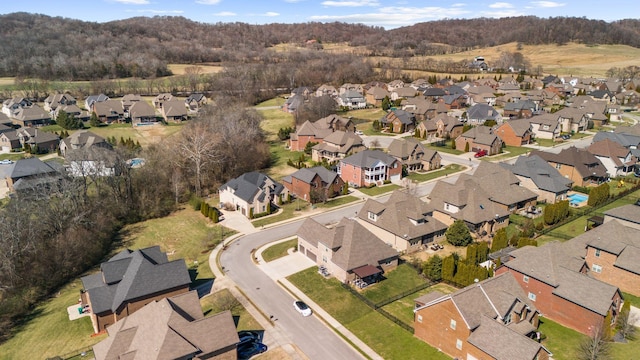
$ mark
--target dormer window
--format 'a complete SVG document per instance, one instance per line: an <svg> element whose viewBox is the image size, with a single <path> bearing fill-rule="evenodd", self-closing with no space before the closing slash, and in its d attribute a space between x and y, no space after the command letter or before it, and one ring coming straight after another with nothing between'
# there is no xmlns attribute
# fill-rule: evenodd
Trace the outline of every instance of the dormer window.
<svg viewBox="0 0 640 360"><path fill-rule="evenodd" d="M377 221L377 216L376 214L372 212L368 212L368 219L372 220L373 221Z"/></svg>

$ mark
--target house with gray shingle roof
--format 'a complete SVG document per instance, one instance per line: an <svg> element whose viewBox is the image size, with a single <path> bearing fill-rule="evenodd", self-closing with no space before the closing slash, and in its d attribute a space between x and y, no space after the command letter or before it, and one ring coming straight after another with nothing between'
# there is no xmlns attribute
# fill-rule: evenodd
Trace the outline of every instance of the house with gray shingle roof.
<svg viewBox="0 0 640 360"><path fill-rule="evenodd" d="M632 153L630 149L624 147L620 144L610 139L606 139L591 143L587 150L598 158L606 169L607 173L610 177L625 176L634 172L637 166L638 160Z"/></svg>
<svg viewBox="0 0 640 360"><path fill-rule="evenodd" d="M506 145L520 147L520 146L530 144L532 141L531 123L526 119L512 119L514 120L505 121L494 130L494 132Z"/></svg>
<svg viewBox="0 0 640 360"><path fill-rule="evenodd" d="M616 220L622 223L626 226L632 227L640 230L640 204L638 202L634 204L630 204L608 210L604 214L604 223L608 222L612 220Z"/></svg>
<svg viewBox="0 0 640 360"><path fill-rule="evenodd" d="M429 244L443 240L447 225L433 217L433 210L427 203L412 195L400 190L395 190L384 204L373 199L368 199L359 212L357 216L358 221L383 241L402 253L409 253L419 251Z"/></svg>
<svg viewBox="0 0 640 360"><path fill-rule="evenodd" d="M301 125L296 127L295 133L291 133L290 136L289 146L292 151L303 151L309 142L314 142L319 143L326 137L335 131L341 130L347 132L355 132L355 126L352 120L333 114L312 122L310 121L306 121Z"/></svg>
<svg viewBox="0 0 640 360"><path fill-rule="evenodd" d="M396 133L412 132L415 130L416 120L415 116L411 113L404 110L396 109L390 111L384 116L380 120L381 125L389 130L389 132Z"/></svg>
<svg viewBox="0 0 640 360"><path fill-rule="evenodd" d="M365 96L367 103L375 107L381 107L382 101L385 97L390 97L390 93L385 88L378 86L372 86L366 91Z"/></svg>
<svg viewBox="0 0 640 360"><path fill-rule="evenodd" d="M568 133L578 133L583 131L587 129L588 122L589 118L588 117L583 109L568 107L566 107L554 113L553 115L556 116L561 127L561 132Z"/></svg>
<svg viewBox="0 0 640 360"><path fill-rule="evenodd" d="M466 151L477 152L481 150L485 150L489 156L497 154L501 151L503 141L494 132L491 128L484 126L476 126L463 133L455 139L456 149L460 151Z"/></svg>
<svg viewBox="0 0 640 360"><path fill-rule="evenodd" d="M490 120L494 120L498 124L502 123L502 115L495 109L491 106L487 104L476 104L467 109L467 118L468 122L472 125L482 125L485 121Z"/></svg>
<svg viewBox="0 0 640 360"><path fill-rule="evenodd" d="M38 106L34 104L33 106L27 107L18 108L12 117L12 121L15 125L19 125L22 127L32 127L48 125L51 121L51 115Z"/></svg>
<svg viewBox="0 0 640 360"><path fill-rule="evenodd" d="M382 273L394 269L398 264L399 253L386 244L374 234L368 230L356 220L344 218L334 227L328 228L309 217L300 227L296 234L298 238L298 251L312 260L319 266L324 266L330 275L344 283L371 283L377 281Z"/></svg>
<svg viewBox="0 0 640 360"><path fill-rule="evenodd" d="M191 93L185 100L185 106L188 110L190 112L194 113L198 112L200 108L207 104L208 100L206 96L204 94L200 93Z"/></svg>
<svg viewBox="0 0 640 360"><path fill-rule="evenodd" d="M520 181L520 185L534 192L538 195L538 200L550 203L554 203L558 201L566 200L567 194L572 185L572 181L561 174L544 160L535 154L530 156L520 156L514 164L500 163L499 165L513 173Z"/></svg>
<svg viewBox="0 0 640 360"><path fill-rule="evenodd" d="M124 101L112 100L106 100L104 101L94 101L92 104L91 111L96 114L99 120L104 123L120 122L124 120L125 111L122 105Z"/></svg>
<svg viewBox="0 0 640 360"><path fill-rule="evenodd" d="M553 114L545 113L540 115L536 115L526 120L530 123L532 133L535 138L546 139L550 139L555 140L559 138L561 134L561 127L558 120L558 117Z"/></svg>
<svg viewBox="0 0 640 360"><path fill-rule="evenodd" d="M596 279L587 274L588 270L584 258L584 249L581 254L576 253L576 249L585 248L584 242L561 243L556 241L539 247L527 246L517 249L510 253L510 260L495 271L497 275L508 272L512 273L515 278L530 299L545 317L587 335L591 335L594 328L602 325L605 318L610 314L614 324L622 303L622 293L617 287Z"/></svg>
<svg viewBox="0 0 640 360"><path fill-rule="evenodd" d="M125 249L100 265L100 272L82 277L83 289L81 293L82 307L88 304L95 333L101 332L118 321L138 310L148 303L167 297L188 292L191 281L184 259L169 261L166 253L162 252L159 245L134 251Z"/></svg>
<svg viewBox="0 0 640 360"><path fill-rule="evenodd" d="M236 359L237 355L236 345L239 341L233 317L228 310L212 316L204 316L196 291L186 293L152 301L134 313L118 321L107 328L108 337L92 347L96 360L141 359L206 359L213 358Z"/></svg>
<svg viewBox="0 0 640 360"><path fill-rule="evenodd" d="M436 150L427 149L417 140L413 138L408 138L406 139L394 139L390 144L388 148L388 154L399 160L402 164L409 172L418 171L427 171L441 168L441 157Z"/></svg>
<svg viewBox="0 0 640 360"><path fill-rule="evenodd" d="M101 102L109 100L109 97L103 94L98 94L100 95L91 95L86 97L84 104L85 109L90 110L93 108L93 104L96 102Z"/></svg>
<svg viewBox="0 0 640 360"><path fill-rule="evenodd" d="M578 186L593 186L598 185L605 181L608 177L606 169L599 159L585 149L579 149L574 146L564 149L558 154L535 150L530 153L530 155L538 155L559 171L562 175L571 180Z"/></svg>
<svg viewBox="0 0 640 360"><path fill-rule="evenodd" d="M338 104L340 106L349 108L350 110L357 109L364 109L367 105L365 97L361 93L354 90L348 90L343 93L337 98Z"/></svg>
<svg viewBox="0 0 640 360"><path fill-rule="evenodd" d="M282 183L289 192L299 198L311 202L320 202L332 198L341 194L345 183L336 172L327 169L321 166L310 168L302 168L292 174L287 176L282 179Z"/></svg>
<svg viewBox="0 0 640 360"><path fill-rule="evenodd" d="M20 196L29 196L40 190L47 195L49 190L56 187L61 178L59 170L53 163L41 161L38 157L30 157L32 158L18 160L9 164L4 164L0 165L0 179L5 180L0 182L0 193L3 194L15 191ZM34 194L39 197L42 194Z"/></svg>
<svg viewBox="0 0 640 360"><path fill-rule="evenodd" d="M166 121L181 122L187 120L187 109L183 101L175 99L164 102L161 111L163 117Z"/></svg>
<svg viewBox="0 0 640 360"><path fill-rule="evenodd" d="M382 185L387 181L400 181L402 177L402 165L398 160L388 154L378 150L365 150L340 160L337 169L338 173L345 183L358 187L376 185Z"/></svg>
<svg viewBox="0 0 640 360"><path fill-rule="evenodd" d="M59 106L64 105L75 105L77 102L75 98L69 94L62 94L58 93L54 94L48 96L44 101L44 111L48 111L52 114Z"/></svg>
<svg viewBox="0 0 640 360"><path fill-rule="evenodd" d="M446 294L436 291L415 299L414 322L415 336L450 356L461 359L530 360L549 359L551 352L534 339L539 323L539 313L534 302L530 300L511 274L507 273L496 276L466 287L451 294Z"/></svg>
<svg viewBox="0 0 640 360"><path fill-rule="evenodd" d="M275 205L282 203L289 191L284 186L265 174L257 172L249 172L227 182L219 188L219 192L220 202L227 207L231 207L240 212L245 216L251 219L253 215L266 212Z"/></svg>
<svg viewBox="0 0 640 360"><path fill-rule="evenodd" d="M320 143L312 147L312 160L318 162L325 160L331 163L333 163L350 155L366 149L362 139L353 132L347 131L337 130L323 138Z"/></svg>
<svg viewBox="0 0 640 360"><path fill-rule="evenodd" d="M155 109L145 101L137 101L131 105L128 112L133 126L153 125L160 123L159 119L156 115Z"/></svg>

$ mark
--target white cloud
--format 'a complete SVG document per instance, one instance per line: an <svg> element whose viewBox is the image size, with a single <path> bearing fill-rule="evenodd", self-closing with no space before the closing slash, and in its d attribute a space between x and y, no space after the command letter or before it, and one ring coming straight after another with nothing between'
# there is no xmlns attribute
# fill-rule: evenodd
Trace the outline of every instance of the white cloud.
<svg viewBox="0 0 640 360"><path fill-rule="evenodd" d="M303 1L305 0L284 0L284 2L289 3L298 3Z"/></svg>
<svg viewBox="0 0 640 360"><path fill-rule="evenodd" d="M512 17L526 15L523 12L514 10L506 9L507 10L487 11L481 11L479 14L480 16L490 18L497 18Z"/></svg>
<svg viewBox="0 0 640 360"><path fill-rule="evenodd" d="M566 5L565 3L561 3L550 1L534 1L530 3L533 4L535 6L543 8L549 8L562 7Z"/></svg>
<svg viewBox="0 0 640 360"><path fill-rule="evenodd" d="M275 12L267 12L262 15L264 16L273 17L281 15L279 13Z"/></svg>
<svg viewBox="0 0 640 360"><path fill-rule="evenodd" d="M331 0L327 0L329 1L324 1L320 4L324 6L343 7L354 7L371 6L375 7L380 5L379 1L375 0L359 0L343 1L339 0L337 1Z"/></svg>
<svg viewBox="0 0 640 360"><path fill-rule="evenodd" d="M229 16L236 16L237 14L233 12L227 11L223 11L221 12L215 13L212 15L216 16L220 16L224 17Z"/></svg>
<svg viewBox="0 0 640 360"><path fill-rule="evenodd" d="M221 2L221 0L196 0L195 2L199 4L208 5L215 5Z"/></svg>
<svg viewBox="0 0 640 360"><path fill-rule="evenodd" d="M113 0L116 2L124 4L135 5L145 5L151 3L147 0Z"/></svg>
<svg viewBox="0 0 640 360"><path fill-rule="evenodd" d="M162 14L182 14L185 12L182 10L164 10L144 9L138 9L136 10L130 9L126 10L125 11L125 12L136 13L141 13Z"/></svg>
<svg viewBox="0 0 640 360"><path fill-rule="evenodd" d="M345 15L319 15L311 16L308 20L317 21L334 21L353 22L385 27L386 28L394 28L404 26L410 26L416 23L449 18L459 18L472 13L460 7L447 8L437 7L383 7L376 13L351 14Z"/></svg>
<svg viewBox="0 0 640 360"><path fill-rule="evenodd" d="M500 9L511 8L515 7L511 4L506 2L497 2L492 4L491 5L490 3L489 8L496 8Z"/></svg>

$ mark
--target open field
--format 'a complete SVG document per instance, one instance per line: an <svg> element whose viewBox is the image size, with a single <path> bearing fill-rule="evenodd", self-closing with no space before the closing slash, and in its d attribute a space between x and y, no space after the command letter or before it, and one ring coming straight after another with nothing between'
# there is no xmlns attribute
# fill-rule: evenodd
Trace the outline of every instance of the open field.
<svg viewBox="0 0 640 360"><path fill-rule="evenodd" d="M204 63L205 64L168 64L167 67L171 70L174 75L183 75L187 73L186 69L191 68L197 68L197 71L201 74L206 74L222 72L223 68L221 65Z"/></svg>

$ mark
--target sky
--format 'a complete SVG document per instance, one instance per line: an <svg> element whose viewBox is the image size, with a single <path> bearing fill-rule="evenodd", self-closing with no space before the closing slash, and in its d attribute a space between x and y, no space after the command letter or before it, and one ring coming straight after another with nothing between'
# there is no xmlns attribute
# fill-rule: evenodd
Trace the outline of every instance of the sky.
<svg viewBox="0 0 640 360"><path fill-rule="evenodd" d="M316 22L335 22L359 23L391 29L427 21L484 17L493 18L526 15L542 17L566 16L611 21L631 18L640 19L640 9L635 0L505 0L491 1L465 0L441 1L423 0L155 0L32 0L28 1L3 1L0 13L25 12L64 17L96 22L103 22L139 16L182 16L202 23L241 22L252 24Z"/></svg>

